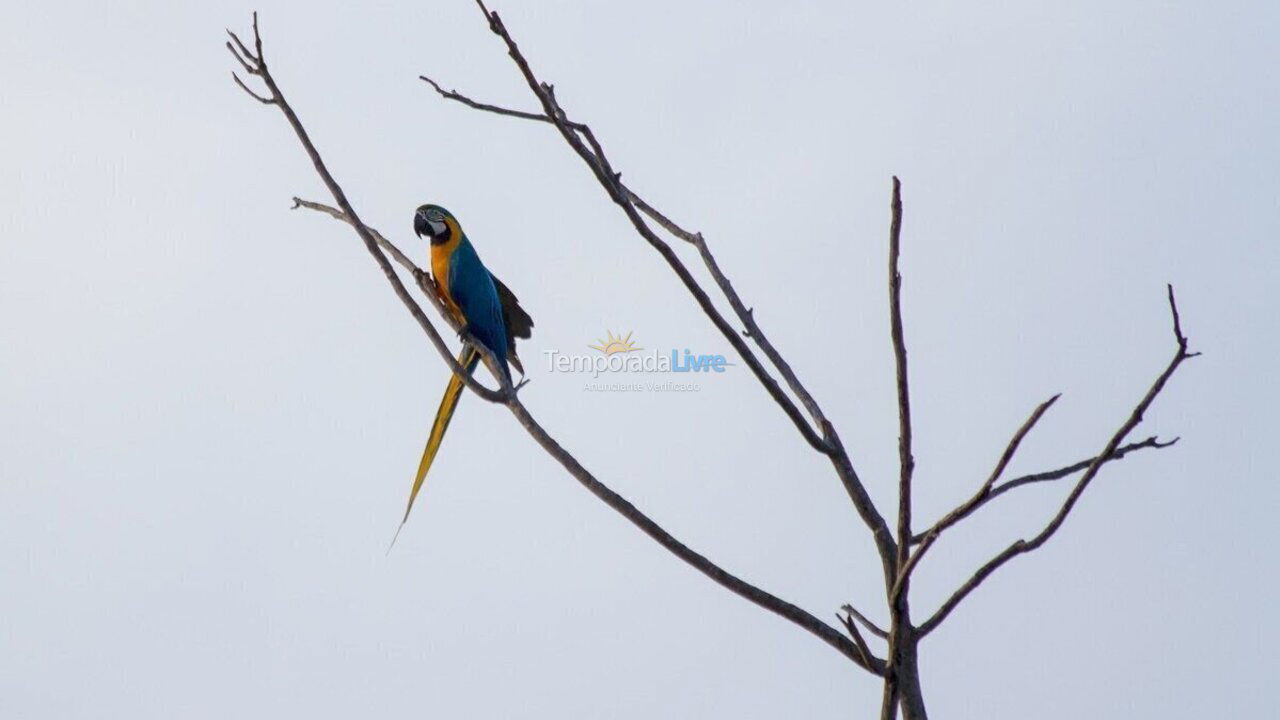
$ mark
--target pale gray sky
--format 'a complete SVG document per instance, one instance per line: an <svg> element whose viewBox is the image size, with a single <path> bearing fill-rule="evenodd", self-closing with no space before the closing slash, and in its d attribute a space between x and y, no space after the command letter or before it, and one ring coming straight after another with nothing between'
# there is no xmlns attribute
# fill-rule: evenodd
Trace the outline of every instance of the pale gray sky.
<svg viewBox="0 0 1280 720"><path fill-rule="evenodd" d="M222 28L248 28L250 4L9 4L0 62L0 543L0 714L6 718L443 717L851 717L877 708L879 684L813 637L731 595L675 560L584 491L536 447L507 413L466 397L410 525L385 557L447 371L346 228L288 208L290 195L328 199L280 114L249 101L231 84ZM890 174L903 178L905 299L917 417L918 517L932 519L972 491L1031 406L1063 391L1012 470L1050 468L1099 449L1173 350L1163 284L1176 283L1187 331L1204 356L1184 367L1138 432L1184 437L1176 448L1132 457L1104 471L1061 533L1038 555L1015 561L972 596L922 648L926 695L937 718L1262 717L1277 713L1276 423L1280 212L1280 6L1267 2L493 3L574 116L591 122L632 186L708 239L758 317L834 419L877 500L892 500L896 438L883 278ZM543 351L583 352L608 330L632 331L643 348L730 351L550 127L472 113L438 98L415 78L422 72L483 99L532 108L532 98L470 1L258 4L273 70L364 218L422 257L409 225L416 204L439 201L458 214L488 265L517 292L538 323L523 351L533 379L523 397L549 430L600 477L724 566L828 619L842 602L880 609L875 552L837 481L740 365L688 394L584 393L584 378L547 372ZM1044 521L1065 488L1028 489L943 540L921 567L914 604L927 613L979 562Z"/></svg>

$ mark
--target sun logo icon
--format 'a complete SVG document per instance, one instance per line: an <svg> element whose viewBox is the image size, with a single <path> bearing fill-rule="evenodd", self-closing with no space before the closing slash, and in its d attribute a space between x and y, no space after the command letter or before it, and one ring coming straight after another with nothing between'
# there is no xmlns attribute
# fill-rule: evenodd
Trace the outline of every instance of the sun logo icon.
<svg viewBox="0 0 1280 720"><path fill-rule="evenodd" d="M635 346L631 339L633 332L629 332L624 339L621 335L616 335L611 331L607 331L606 339L598 340L599 345L590 345L589 347L603 353L607 356L619 353L626 353L638 351L643 349Z"/></svg>

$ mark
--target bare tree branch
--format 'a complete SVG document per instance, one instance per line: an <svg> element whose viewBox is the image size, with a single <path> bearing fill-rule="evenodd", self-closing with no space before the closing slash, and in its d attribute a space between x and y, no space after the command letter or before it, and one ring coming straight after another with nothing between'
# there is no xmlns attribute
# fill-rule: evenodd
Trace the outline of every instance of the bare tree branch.
<svg viewBox="0 0 1280 720"><path fill-rule="evenodd" d="M261 96L252 90L241 80L237 74L233 71L231 74L235 83L246 93L254 99L264 104L275 104L275 100Z"/></svg>
<svg viewBox="0 0 1280 720"><path fill-rule="evenodd" d="M1145 413L1183 362L1200 354L1187 351L1188 340L1182 333L1173 287L1169 284L1167 291L1177 349L1173 357L1144 396L1133 409L1127 419L1108 441L1101 452L1094 458L1063 503L1059 510L1040 532L1029 540L1019 539L982 566L959 588L952 594L932 616L918 627L921 638L937 628L957 606L990 575L1014 557L1034 551L1044 545L1061 527L1083 493L1101 468L1116 452L1127 436L1142 420Z"/></svg>
<svg viewBox="0 0 1280 720"><path fill-rule="evenodd" d="M986 504L1008 491L1025 485L1062 479L1086 469L1096 460L1095 456L1072 464L1052 470L1025 475L1006 481L995 486L977 503L964 512L957 514L954 510L927 531L916 534L912 539L913 545L923 541L928 533L936 527L940 531L948 528L971 515ZM1170 447L1179 442L1177 437L1169 441L1162 442L1154 435L1141 441L1130 443L1119 448L1105 461L1110 462L1122 459L1129 453L1146 448L1160 449Z"/></svg>
<svg viewBox="0 0 1280 720"><path fill-rule="evenodd" d="M386 252L399 264L414 276L427 274L396 246L388 240L374 228L366 226L380 247ZM326 214L335 219L353 226L355 225L348 216L339 209L321 203L305 200L296 196L292 198L294 204L292 209L305 208Z"/></svg>
<svg viewBox="0 0 1280 720"><path fill-rule="evenodd" d="M891 342L894 356L899 432L899 466L897 540L894 562L894 581L887 586L890 615L886 672L881 714L882 720L892 720L896 715L901 693L898 669L903 664L899 654L912 642L908 593L909 577L908 564L912 533L912 482L914 466L908 368L901 304L900 242L903 212L900 180L895 176L892 180L888 278Z"/></svg>
<svg viewBox="0 0 1280 720"><path fill-rule="evenodd" d="M787 619L824 641L864 669L878 676L884 672L883 662L871 655L864 657L858 647L841 633L804 610L738 578L682 543L624 498L602 483L552 438L534 419L518 398L514 398L507 404L520 423L536 442L588 490L669 551L717 583L753 603Z"/></svg>
<svg viewBox="0 0 1280 720"><path fill-rule="evenodd" d="M402 251L373 228L366 226L382 250L388 253L393 259L410 273L418 286L436 310L459 336L474 347L480 347L480 343L472 338L465 328L449 313L444 310L445 300L439 295L439 289L429 275L409 259ZM354 227L354 223L339 209L320 203L293 197L293 209L306 208L325 214ZM517 391L530 381L527 377L513 388Z"/></svg>
<svg viewBox="0 0 1280 720"><path fill-rule="evenodd" d="M992 487L1004 471L1016 452L1021 442L1049 408L1058 400L1061 394L1056 394L1037 407L1011 438L991 474L975 494L968 500L947 514L925 533L924 538L905 565L900 569L891 598L896 596L903 591L914 569L945 528L949 527L962 517L970 513L988 498Z"/></svg>
<svg viewBox="0 0 1280 720"><path fill-rule="evenodd" d="M857 626L851 617L841 615L837 613L836 616L842 623L854 641L861 657L868 666L873 665L875 660L877 660L867 645ZM880 663L884 663L881 659Z"/></svg>
<svg viewBox="0 0 1280 720"><path fill-rule="evenodd" d="M912 430L907 359L901 307L901 275L899 271L900 241L902 218L901 185L896 175L892 180L891 219L889 246L889 298L891 337L894 356L899 425L899 493L897 565L899 572L906 562L911 539L911 490L914 462L912 451Z"/></svg>
<svg viewBox="0 0 1280 720"><path fill-rule="evenodd" d="M476 345L486 356L486 362L504 387L497 392L483 386L461 367L437 330L405 287L387 259L378 248L377 241L355 213L345 194L329 172L297 116L280 91L263 58L256 11L253 15L253 25L257 55L249 58L256 75L261 78L270 92L271 103L281 110L310 158L317 172L381 269L397 296L429 337L449 366L474 392L490 402L504 402L514 391L507 377L496 369L492 356L483 345ZM245 48L238 36L228 30L237 47ZM228 50L239 59L237 51L228 44Z"/></svg>
<svg viewBox="0 0 1280 720"><path fill-rule="evenodd" d="M533 439L587 489L670 552L714 581L738 595L794 623L822 640L861 667L875 674L884 673L883 662L861 649L837 630L806 611L735 576L682 543L624 498L603 484L552 438L532 416L507 382L498 394L481 387L472 389L481 394L489 393L508 408ZM285 99L265 64L259 61L256 74L262 77L271 93L271 98L286 117L338 205L334 208L317 203L295 199L295 207L304 207L326 213L352 226L387 277L394 290L436 345L455 372L461 371L416 302L411 298L381 250L384 245L399 262L420 278L426 276L384 237L363 224L335 180L328 171L297 116ZM259 59L262 54L255 13L254 20L255 40ZM429 300L437 299L428 291Z"/></svg>
<svg viewBox="0 0 1280 720"><path fill-rule="evenodd" d="M542 106L544 115L550 118L563 138L587 165L611 199L621 208L639 235L658 252L676 274L702 310L743 359L762 385L789 418L811 446L830 457L834 467L861 518L871 531L882 560L886 589L893 583L896 545L887 524L867 493L831 423L825 420L821 423L824 435L820 438L736 331L725 319L670 246L655 234L642 217L621 184L620 174L614 171L597 139L587 124L571 122L556 100L552 86L539 81L496 12L490 12L481 0L477 4L489 23L490 28L506 45L508 53Z"/></svg>
<svg viewBox="0 0 1280 720"><path fill-rule="evenodd" d="M552 125L556 124L553 120L545 115L537 113L510 109L491 104L478 102L454 90L445 91L435 80L420 74L419 78L430 85L443 98L461 103L471 108L500 115L547 123Z"/></svg>
<svg viewBox="0 0 1280 720"><path fill-rule="evenodd" d="M869 619L850 604L841 605L841 610L847 613L852 617L857 620L870 632L874 635L882 639L888 639L888 633Z"/></svg>
<svg viewBox="0 0 1280 720"><path fill-rule="evenodd" d="M228 48L248 73L255 75L259 74L257 66L262 65L263 61L260 55L256 55L247 49L235 33L227 29L226 31L228 35L235 44L233 48L228 41L227 46ZM255 26L255 35L257 34L256 25Z"/></svg>

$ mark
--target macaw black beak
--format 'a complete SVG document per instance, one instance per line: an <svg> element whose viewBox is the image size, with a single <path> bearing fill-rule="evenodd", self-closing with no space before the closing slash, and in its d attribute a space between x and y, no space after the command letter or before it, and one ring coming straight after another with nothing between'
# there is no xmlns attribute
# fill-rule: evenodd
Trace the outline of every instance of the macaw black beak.
<svg viewBox="0 0 1280 720"><path fill-rule="evenodd" d="M426 219L420 214L415 214L414 221L414 230L416 235L420 238L424 235L430 236L430 226Z"/></svg>

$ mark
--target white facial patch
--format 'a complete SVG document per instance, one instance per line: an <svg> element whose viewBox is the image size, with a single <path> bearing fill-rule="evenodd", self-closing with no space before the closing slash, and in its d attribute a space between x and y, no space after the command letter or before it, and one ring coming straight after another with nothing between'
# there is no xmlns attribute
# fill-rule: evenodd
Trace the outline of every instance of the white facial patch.
<svg viewBox="0 0 1280 720"><path fill-rule="evenodd" d="M445 233L447 227L444 222L432 219L428 219L428 223L430 227L432 236L437 236Z"/></svg>

